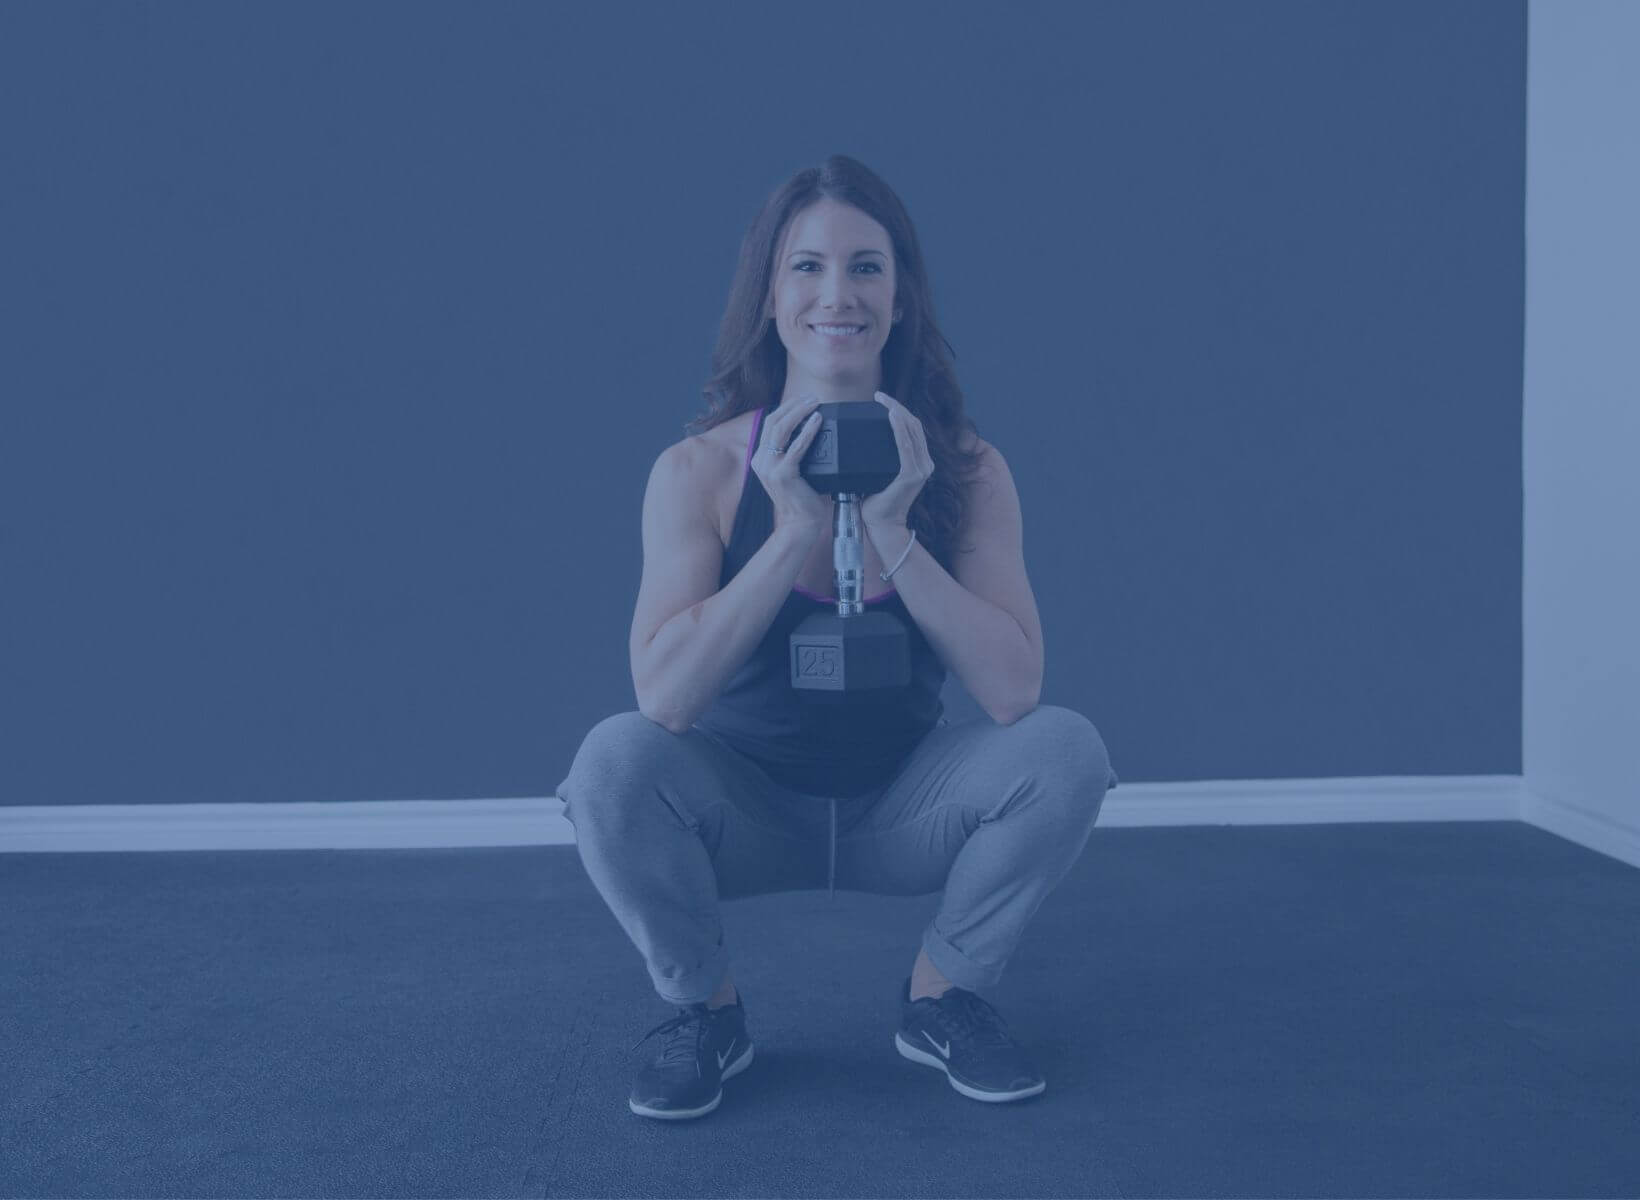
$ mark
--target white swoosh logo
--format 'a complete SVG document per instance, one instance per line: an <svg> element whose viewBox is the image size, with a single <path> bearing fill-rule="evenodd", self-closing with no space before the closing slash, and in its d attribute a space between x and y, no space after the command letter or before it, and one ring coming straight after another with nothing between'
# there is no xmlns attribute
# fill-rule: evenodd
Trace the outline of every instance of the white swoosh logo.
<svg viewBox="0 0 1640 1200"><path fill-rule="evenodd" d="M720 1071L722 1070L734 1047L733 1042L729 1050L717 1056L717 1064Z"/></svg>
<svg viewBox="0 0 1640 1200"><path fill-rule="evenodd" d="M940 1053L943 1058L949 1059L950 1053L949 1046L949 1042L942 1046L938 1042L933 1039L932 1035L925 1031L924 1036Z"/></svg>

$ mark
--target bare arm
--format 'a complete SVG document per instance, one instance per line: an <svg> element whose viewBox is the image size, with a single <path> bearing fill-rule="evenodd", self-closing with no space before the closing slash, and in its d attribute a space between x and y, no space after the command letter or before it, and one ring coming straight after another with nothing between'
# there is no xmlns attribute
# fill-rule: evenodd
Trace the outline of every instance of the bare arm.
<svg viewBox="0 0 1640 1200"><path fill-rule="evenodd" d="M719 590L723 548L710 517L710 449L685 441L663 451L651 474L643 511L644 570L631 633L631 666L640 712L673 733L684 733L711 703L764 637L790 592L820 530L796 524L779 526L729 583Z"/></svg>

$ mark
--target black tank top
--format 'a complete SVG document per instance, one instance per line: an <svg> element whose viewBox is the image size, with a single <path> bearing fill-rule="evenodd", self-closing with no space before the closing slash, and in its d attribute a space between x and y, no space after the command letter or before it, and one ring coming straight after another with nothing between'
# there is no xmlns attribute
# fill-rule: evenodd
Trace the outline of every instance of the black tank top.
<svg viewBox="0 0 1640 1200"><path fill-rule="evenodd" d="M822 797L853 798L889 781L919 742L938 725L944 710L940 695L947 672L893 588L866 597L863 603L894 614L907 629L912 681L904 688L850 697L839 703L818 703L790 687L789 637L799 623L813 612L835 611L836 600L795 586L759 645L693 726L756 762L776 781L799 792ZM771 535L774 527L773 503L750 463L762 433L767 407L757 413L747 453L743 486L723 564L719 588L727 585ZM863 586L866 593L881 582L873 578Z"/></svg>

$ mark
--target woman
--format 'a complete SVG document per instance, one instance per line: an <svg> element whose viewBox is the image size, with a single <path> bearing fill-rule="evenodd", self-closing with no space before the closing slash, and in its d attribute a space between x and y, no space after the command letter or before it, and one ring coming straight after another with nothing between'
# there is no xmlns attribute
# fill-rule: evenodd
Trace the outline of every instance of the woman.
<svg viewBox="0 0 1640 1200"><path fill-rule="evenodd" d="M656 1030L672 1037L633 1085L630 1110L661 1119L701 1116L721 1102L721 1082L752 1062L743 1006L729 974L718 900L828 885L892 895L946 894L901 991L900 1054L944 1071L955 1090L978 1100L1007 1101L1041 1093L1046 1082L975 989L995 984L1030 918L1079 856L1115 776L1098 730L1075 711L1038 704L1043 665L1041 626L1022 562L1019 499L1002 455L975 435L937 326L917 238L899 198L860 162L835 155L820 168L800 171L771 197L745 237L695 434L663 451L650 476L643 512L644 566L629 645L640 710L609 717L590 732L559 790L587 873L643 956L658 994L681 1012ZM816 706L789 687L788 635L805 616L833 604L832 501L798 474L822 402L878 401L893 426L902 469L890 485L860 502L867 603L892 611L908 629L912 682L883 700ZM947 670L954 670L989 718L952 726L938 698Z"/></svg>

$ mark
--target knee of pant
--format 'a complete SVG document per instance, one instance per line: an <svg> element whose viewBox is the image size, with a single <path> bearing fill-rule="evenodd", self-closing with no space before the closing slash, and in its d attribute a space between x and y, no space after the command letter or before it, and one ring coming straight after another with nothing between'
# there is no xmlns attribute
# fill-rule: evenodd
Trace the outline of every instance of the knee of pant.
<svg viewBox="0 0 1640 1200"><path fill-rule="evenodd" d="M580 754L593 758L630 757L635 749L651 742L661 744L677 736L635 709L611 715L597 723L583 739Z"/></svg>
<svg viewBox="0 0 1640 1200"><path fill-rule="evenodd" d="M667 770L667 758L676 750L677 736L635 710L606 717L589 731L578 750L566 779L559 785L557 795L575 809L577 821L624 810L624 800L651 793L656 775ZM592 799L592 803L581 803L582 794Z"/></svg>
<svg viewBox="0 0 1640 1200"><path fill-rule="evenodd" d="M1082 714L1061 706L1041 705L1011 726L1029 739L1029 748L1022 753L1034 772L1052 776L1069 794L1080 795L1091 789L1103 792L1108 786L1112 773L1108 749L1096 726Z"/></svg>

